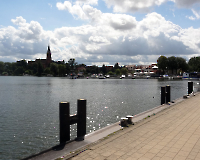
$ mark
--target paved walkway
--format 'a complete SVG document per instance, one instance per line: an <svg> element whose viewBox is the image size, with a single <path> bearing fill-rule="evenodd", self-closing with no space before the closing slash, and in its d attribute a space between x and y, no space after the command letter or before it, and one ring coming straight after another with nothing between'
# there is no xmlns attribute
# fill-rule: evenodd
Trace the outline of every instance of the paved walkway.
<svg viewBox="0 0 200 160"><path fill-rule="evenodd" d="M77 151L65 156L64 159L81 160L88 160L92 159L97 160L160 160L185 160L183 159L192 160L200 160L200 94L195 96L174 105L162 111L135 124L123 129L116 132L96 142L78 150Z"/></svg>

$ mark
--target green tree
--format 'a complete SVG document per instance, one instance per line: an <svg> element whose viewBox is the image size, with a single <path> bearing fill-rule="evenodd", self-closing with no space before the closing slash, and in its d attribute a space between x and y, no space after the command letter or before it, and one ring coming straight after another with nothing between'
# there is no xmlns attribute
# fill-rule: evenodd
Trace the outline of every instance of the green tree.
<svg viewBox="0 0 200 160"><path fill-rule="evenodd" d="M120 68L119 65L119 63L115 63L114 68L114 72L115 70Z"/></svg>
<svg viewBox="0 0 200 160"><path fill-rule="evenodd" d="M173 75L173 71L176 70L176 73L174 74L177 74L178 65L177 62L177 58L174 56L170 56L172 57L168 57L168 67L172 72Z"/></svg>
<svg viewBox="0 0 200 160"><path fill-rule="evenodd" d="M183 72L188 70L188 64L187 64L185 59L181 57L177 57L176 59L177 63L177 68L180 69L181 72L183 73Z"/></svg>
<svg viewBox="0 0 200 160"><path fill-rule="evenodd" d="M69 74L70 72L70 67L69 63L67 63L65 64L66 74Z"/></svg>
<svg viewBox="0 0 200 160"><path fill-rule="evenodd" d="M3 71L4 73L4 62L0 61L0 73L1 75Z"/></svg>
<svg viewBox="0 0 200 160"><path fill-rule="evenodd" d="M116 69L115 72L116 75L120 75L121 73L120 69Z"/></svg>
<svg viewBox="0 0 200 160"><path fill-rule="evenodd" d="M122 76L123 75L127 75L128 73L128 72L127 68L122 68L121 71Z"/></svg>
<svg viewBox="0 0 200 160"><path fill-rule="evenodd" d="M37 63L37 76L41 76L43 72L43 67L40 61Z"/></svg>
<svg viewBox="0 0 200 160"><path fill-rule="evenodd" d="M166 70L168 65L168 61L167 57L163 56L160 56L157 60L157 64L159 69L163 71L163 75L164 74L164 70Z"/></svg>
<svg viewBox="0 0 200 160"><path fill-rule="evenodd" d="M18 76L22 76L25 71L23 67L20 66L16 68L14 72L14 75Z"/></svg>
<svg viewBox="0 0 200 160"><path fill-rule="evenodd" d="M57 64L53 63L51 63L50 66L50 70L53 75L53 76L57 76L58 74L58 68Z"/></svg>
<svg viewBox="0 0 200 160"><path fill-rule="evenodd" d="M103 63L101 70L104 75L106 74L106 67Z"/></svg>
<svg viewBox="0 0 200 160"><path fill-rule="evenodd" d="M14 74L13 73L12 67L12 63L8 62L5 62L4 65L4 71L8 73L10 75Z"/></svg>
<svg viewBox="0 0 200 160"><path fill-rule="evenodd" d="M110 75L114 75L115 74L111 71L110 71L106 74Z"/></svg>
<svg viewBox="0 0 200 160"><path fill-rule="evenodd" d="M193 71L198 72L200 71L200 57L193 57L189 60L188 65L189 65L189 69L191 72L195 72Z"/></svg>
<svg viewBox="0 0 200 160"><path fill-rule="evenodd" d="M23 60L17 61L17 65L19 68L19 66L26 70L28 65L27 64L26 60L24 58Z"/></svg>
<svg viewBox="0 0 200 160"><path fill-rule="evenodd" d="M76 63L74 58L71 58L68 62L69 65L72 72L74 72L75 68L76 70L77 63L77 61Z"/></svg>
<svg viewBox="0 0 200 160"><path fill-rule="evenodd" d="M99 72L99 67L95 65L94 65L90 67L88 67L86 68L86 72L92 74L98 74Z"/></svg>
<svg viewBox="0 0 200 160"><path fill-rule="evenodd" d="M51 74L50 67L48 67L44 69L44 73L47 74Z"/></svg>
<svg viewBox="0 0 200 160"><path fill-rule="evenodd" d="M66 65L60 64L58 66L58 72L59 76L65 76L66 69L65 66Z"/></svg>

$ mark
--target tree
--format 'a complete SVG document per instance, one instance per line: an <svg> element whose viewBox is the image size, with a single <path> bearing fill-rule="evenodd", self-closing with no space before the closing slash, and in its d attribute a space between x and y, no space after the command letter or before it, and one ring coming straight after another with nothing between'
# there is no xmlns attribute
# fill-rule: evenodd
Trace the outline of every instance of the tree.
<svg viewBox="0 0 200 160"><path fill-rule="evenodd" d="M110 71L106 74L110 75L114 75L115 74L111 71Z"/></svg>
<svg viewBox="0 0 200 160"><path fill-rule="evenodd" d="M122 76L123 75L127 75L128 73L128 72L127 68L122 68L121 71Z"/></svg>
<svg viewBox="0 0 200 160"><path fill-rule="evenodd" d="M69 74L70 72L70 67L69 63L67 63L65 64L66 74Z"/></svg>
<svg viewBox="0 0 200 160"><path fill-rule="evenodd" d="M19 76L23 75L24 71L25 72L24 68L20 66L21 67L17 67L14 72L14 75L18 76L21 75Z"/></svg>
<svg viewBox="0 0 200 160"><path fill-rule="evenodd" d="M4 70L4 62L0 61L0 73L1 75Z"/></svg>
<svg viewBox="0 0 200 160"><path fill-rule="evenodd" d="M173 70L176 70L176 73L174 74L177 74L178 65L177 62L177 58L174 56L170 56L172 57L168 57L168 67L171 71L172 69L172 74L173 74Z"/></svg>
<svg viewBox="0 0 200 160"><path fill-rule="evenodd" d="M103 63L103 66L102 66L101 70L105 76L106 72L106 67Z"/></svg>
<svg viewBox="0 0 200 160"><path fill-rule="evenodd" d="M25 59L21 60L16 62L18 63L16 63L18 67L19 66L20 66L24 68L25 69L27 69L27 63Z"/></svg>
<svg viewBox="0 0 200 160"><path fill-rule="evenodd" d="M37 76L41 76L43 72L43 67L40 61L37 63Z"/></svg>
<svg viewBox="0 0 200 160"><path fill-rule="evenodd" d="M5 62L4 65L4 71L8 73L10 75L14 74L13 73L12 67L12 63L8 62Z"/></svg>
<svg viewBox="0 0 200 160"><path fill-rule="evenodd" d="M183 73L183 72L188 70L188 64L187 64L185 59L181 57L177 57L176 59L177 63L177 68L180 69L181 72Z"/></svg>
<svg viewBox="0 0 200 160"><path fill-rule="evenodd" d="M50 70L53 75L53 76L57 76L58 74L58 68L57 64L53 63L51 63L50 66Z"/></svg>
<svg viewBox="0 0 200 160"><path fill-rule="evenodd" d="M70 65L70 70L73 72L75 70L77 63L77 61L76 63L74 58L72 58L68 61L69 67Z"/></svg>
<svg viewBox="0 0 200 160"><path fill-rule="evenodd" d="M51 73L50 68L51 67L48 67L44 69L44 73L46 74L50 74Z"/></svg>
<svg viewBox="0 0 200 160"><path fill-rule="evenodd" d="M115 71L116 75L120 75L121 71L120 73L120 69L116 69Z"/></svg>
<svg viewBox="0 0 200 160"><path fill-rule="evenodd" d="M86 72L92 74L98 74L99 72L99 70L98 66L94 65L90 67L88 67L86 68Z"/></svg>
<svg viewBox="0 0 200 160"><path fill-rule="evenodd" d="M118 63L115 63L114 67L114 71L115 70L120 68Z"/></svg>
<svg viewBox="0 0 200 160"><path fill-rule="evenodd" d="M59 76L65 76L65 70L66 72L65 65L61 64L60 64L58 66L58 72Z"/></svg>
<svg viewBox="0 0 200 160"><path fill-rule="evenodd" d="M193 57L189 60L188 64L189 66L189 70L193 72L196 71L194 72L199 72L200 70L200 57Z"/></svg>
<svg viewBox="0 0 200 160"><path fill-rule="evenodd" d="M157 62L158 68L162 70L164 74L164 70L166 70L168 65L168 61L167 57L163 56L160 56L157 60Z"/></svg>

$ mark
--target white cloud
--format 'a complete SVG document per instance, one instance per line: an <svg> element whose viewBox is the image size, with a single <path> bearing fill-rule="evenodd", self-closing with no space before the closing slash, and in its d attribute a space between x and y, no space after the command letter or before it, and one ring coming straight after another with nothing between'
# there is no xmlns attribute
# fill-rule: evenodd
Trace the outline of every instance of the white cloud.
<svg viewBox="0 0 200 160"><path fill-rule="evenodd" d="M135 12L140 11L145 12L150 11L150 8L156 6L158 6L162 4L168 0L141 0L143 1L136 0L132 1L134 0L124 0L126 1L118 0L105 0L106 3L108 7L112 7L113 5L113 11L116 12L124 13L129 12Z"/></svg>
<svg viewBox="0 0 200 160"><path fill-rule="evenodd" d="M196 19L200 19L200 14L196 11L193 9L192 10L193 13L196 17Z"/></svg>
<svg viewBox="0 0 200 160"><path fill-rule="evenodd" d="M105 37L97 36L90 36L89 39L89 41L96 43L102 43L109 44L110 43Z"/></svg>
<svg viewBox="0 0 200 160"><path fill-rule="evenodd" d="M166 2L172 1L179 7L190 8L195 5L198 4L200 4L200 0L141 0L143 1L137 0L104 0L109 8L112 7L114 12L122 13L133 12L131 13L138 12L148 12L152 11L152 8L156 6L159 6L165 3Z"/></svg>
<svg viewBox="0 0 200 160"><path fill-rule="evenodd" d="M27 20L23 19L23 17L19 16L21 17L16 17L16 19L11 19L12 22L16 25L22 25L26 23L26 21Z"/></svg>
<svg viewBox="0 0 200 160"><path fill-rule="evenodd" d="M135 17L129 15L121 14L103 13L96 9L88 5L83 5L81 8L84 13L90 22L90 24L77 27L65 27L57 28L53 31L45 31L40 24L35 21L27 22L22 16L11 20L16 26L16 28L11 26L0 28L0 56L2 57L10 55L10 58L14 56L20 59L31 59L38 58L38 56L44 56L39 58L45 58L47 45L50 44L52 52L52 58L55 60L63 59L66 61L73 56L79 63L92 64L101 62L101 64L106 62L112 64L116 62L121 62L121 64L126 64L143 62L146 64L157 60L158 55L176 55L174 56L183 55L193 55L200 52L200 29L189 28L187 29L183 29L179 26L167 20L161 15L155 12L147 14L145 18L140 21L136 21Z"/></svg>
<svg viewBox="0 0 200 160"><path fill-rule="evenodd" d="M98 0L77 0L75 3L79 5L85 4L96 5L98 4Z"/></svg>
<svg viewBox="0 0 200 160"><path fill-rule="evenodd" d="M73 15L79 16L77 17L84 20L90 20L91 22L92 23L96 25L103 25L110 26L115 29L118 30L129 30L135 27L137 22L135 18L131 16L123 14L122 14L102 13L101 11L94 8L89 5L83 5L82 7L79 5L72 5L69 1L65 1L63 4L59 3L57 3L57 5L58 9L63 10L67 10Z"/></svg>
<svg viewBox="0 0 200 160"><path fill-rule="evenodd" d="M196 20L196 18L192 16L187 16L185 17L191 20Z"/></svg>
<svg viewBox="0 0 200 160"><path fill-rule="evenodd" d="M84 12L83 11L80 5L76 4L77 5L73 5L68 1L63 2L65 3L58 2L56 5L59 10L68 10L69 12L70 13L74 16L79 16L76 18L87 19L88 19Z"/></svg>
<svg viewBox="0 0 200 160"><path fill-rule="evenodd" d="M195 9L191 9L193 13L195 16L196 17L190 16L186 16L186 18L187 18L194 21L194 20L199 19L200 19L200 13L198 13Z"/></svg>

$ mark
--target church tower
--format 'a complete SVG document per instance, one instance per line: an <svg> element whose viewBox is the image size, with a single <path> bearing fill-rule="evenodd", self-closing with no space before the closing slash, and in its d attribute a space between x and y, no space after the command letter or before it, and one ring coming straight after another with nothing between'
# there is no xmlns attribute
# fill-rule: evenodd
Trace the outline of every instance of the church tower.
<svg viewBox="0 0 200 160"><path fill-rule="evenodd" d="M48 46L47 55L46 62L47 66L49 66L52 60L51 57L51 52L49 44Z"/></svg>

